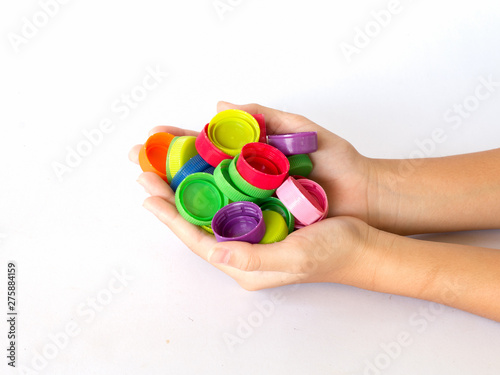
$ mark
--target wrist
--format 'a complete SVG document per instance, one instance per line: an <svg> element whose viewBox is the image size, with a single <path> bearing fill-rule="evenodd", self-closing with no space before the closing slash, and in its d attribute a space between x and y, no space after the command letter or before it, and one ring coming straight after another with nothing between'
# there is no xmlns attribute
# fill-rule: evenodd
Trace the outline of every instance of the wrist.
<svg viewBox="0 0 500 375"><path fill-rule="evenodd" d="M338 217L334 219L342 220L342 230L334 235L339 243L335 245L340 251L336 251L336 256L331 267L331 271L323 281L337 283L354 286L366 289L370 289L370 284L373 279L377 265L383 257L383 252L389 247L386 241L385 233L367 224L362 220L352 217ZM339 254L342 254L339 259Z"/></svg>
<svg viewBox="0 0 500 375"><path fill-rule="evenodd" d="M350 265L349 269L345 271L342 278L339 282L343 284L349 285L368 290L386 292L385 287L388 281L386 276L391 274L391 270L386 269L394 263L394 257L398 255L394 250L398 245L396 244L399 238L405 238L378 229L366 224L366 229L363 240L355 253L355 260Z"/></svg>
<svg viewBox="0 0 500 375"><path fill-rule="evenodd" d="M385 230L393 233L404 234L404 229L401 224L402 219L401 216L404 211L403 202L401 191L401 185L402 175L399 173L397 160L375 159L368 159L367 164L368 164L367 201L367 216L366 220L368 224L379 229Z"/></svg>

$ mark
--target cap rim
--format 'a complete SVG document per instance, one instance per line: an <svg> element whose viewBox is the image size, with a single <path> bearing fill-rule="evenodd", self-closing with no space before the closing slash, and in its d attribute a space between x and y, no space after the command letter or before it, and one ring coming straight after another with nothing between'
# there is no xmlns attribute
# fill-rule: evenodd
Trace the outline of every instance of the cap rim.
<svg viewBox="0 0 500 375"><path fill-rule="evenodd" d="M286 223L283 217L278 213L274 211L263 211L263 216L266 227L266 231L263 238L259 243L262 244L269 244L282 241L287 237L288 233L288 228Z"/></svg>
<svg viewBox="0 0 500 375"><path fill-rule="evenodd" d="M298 133L293 133L273 135L269 135L267 138L269 144L277 148L285 154L286 156L311 153L317 151L318 147L318 143L317 132L302 132Z"/></svg>
<svg viewBox="0 0 500 375"><path fill-rule="evenodd" d="M244 145L236 165L238 171L243 178L252 185L258 188L266 190L278 188L288 176L290 165L288 160L284 154L273 146L266 144L255 142ZM247 159L248 158L255 157L255 155L259 155L259 157L268 161L275 167L279 173L275 174L266 173L258 170L251 165Z"/></svg>
<svg viewBox="0 0 500 375"><path fill-rule="evenodd" d="M164 181L168 182L166 175L166 158L170 144L172 140L175 136L169 133L164 132L161 132L150 135L142 147L139 153L139 162L141 169L145 172L152 172L160 176ZM148 154L148 150L154 149L152 148L158 148L163 149L160 156L159 160L152 160ZM163 155L165 158L163 161Z"/></svg>
<svg viewBox="0 0 500 375"><path fill-rule="evenodd" d="M234 202L240 201L244 201L257 202L258 198L253 197L244 193L236 187L229 174L229 165L231 161L226 159L221 162L217 167L214 172L214 176L215 182L219 188L228 198Z"/></svg>
<svg viewBox="0 0 500 375"><path fill-rule="evenodd" d="M212 175L201 172L197 172L199 173L194 173L188 176L180 183L175 195L175 202L177 209L182 217L187 221L195 225L199 226L203 226L210 225L215 214L223 207L228 204L228 200L226 196L222 193L215 183ZM210 219L202 219L193 215L185 206L183 200L183 196L184 188L194 180L202 180L206 182L213 187L214 190L219 194L221 203L220 207L216 210Z"/></svg>
<svg viewBox="0 0 500 375"><path fill-rule="evenodd" d="M229 163L229 174L231 179L237 188L238 188L244 193L252 197L258 198L260 199L267 198L273 195L276 189L261 189L252 185L248 182L242 177L237 169L236 165L239 155L238 155Z"/></svg>
<svg viewBox="0 0 500 375"><path fill-rule="evenodd" d="M298 154L296 155L292 155L288 157L289 162L290 164L290 168L289 175L299 175L303 177L307 177L311 173L313 169L313 165L311 160L308 154Z"/></svg>
<svg viewBox="0 0 500 375"><path fill-rule="evenodd" d="M198 154L195 145L196 137L192 136L180 136L169 148L169 153L167 156L167 171L171 171L170 172L172 179L175 175L186 162L193 157Z"/></svg>
<svg viewBox="0 0 500 375"><path fill-rule="evenodd" d="M179 138L178 136L175 136L172 140L169 147L166 160L166 174L169 185L170 184L173 177L169 167L169 161L171 153L172 148L175 143Z"/></svg>
<svg viewBox="0 0 500 375"><path fill-rule="evenodd" d="M227 205L220 209L214 216L212 223L212 229L218 242L233 241L242 241L252 243L257 243L261 241L264 236L266 228L262 212L259 206L252 202L243 201L245 202L234 202ZM228 222L237 217L241 217L244 216L258 221L253 228L244 234L232 237L225 236L221 233L225 230L224 226L229 224Z"/></svg>
<svg viewBox="0 0 500 375"><path fill-rule="evenodd" d="M322 207L323 212L322 216L315 222L325 219L328 215L329 205L326 193L322 187L316 182L309 179L303 178L296 181L299 183L317 200L318 204ZM300 220L296 220L295 227L297 230L305 226Z"/></svg>
<svg viewBox="0 0 500 375"><path fill-rule="evenodd" d="M267 143L267 130L266 125L265 118L264 114L255 114L251 116L253 116L259 124L260 132L259 142L263 143Z"/></svg>
<svg viewBox="0 0 500 375"><path fill-rule="evenodd" d="M178 187L185 178L190 175L196 173L201 172L210 166L199 154L198 154L186 162L180 169L172 179L170 186L174 192L175 192Z"/></svg>
<svg viewBox="0 0 500 375"><path fill-rule="evenodd" d="M289 177L276 192L277 196L290 211L294 215L295 219L306 225L310 225L319 219L323 214L318 204L313 196L298 182L293 177Z"/></svg>
<svg viewBox="0 0 500 375"><path fill-rule="evenodd" d="M285 216L284 218L288 228L288 234L292 233L295 228L295 219L293 215L283 203L282 201L274 197L270 197L262 200L258 203L262 211L270 210L279 213L281 216L281 213L277 211L274 207L278 207L284 212Z"/></svg>
<svg viewBox="0 0 500 375"><path fill-rule="evenodd" d="M233 159L233 156L227 154L222 151L214 145L208 137L208 128L209 124L207 123L196 139L195 146L198 152L207 163L216 168L222 160L229 159L229 160Z"/></svg>

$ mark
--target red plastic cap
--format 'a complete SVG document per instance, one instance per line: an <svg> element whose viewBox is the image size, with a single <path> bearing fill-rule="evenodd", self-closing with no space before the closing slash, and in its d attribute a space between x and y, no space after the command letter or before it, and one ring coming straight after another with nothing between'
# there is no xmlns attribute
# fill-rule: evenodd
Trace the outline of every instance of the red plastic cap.
<svg viewBox="0 0 500 375"><path fill-rule="evenodd" d="M260 131L260 133L259 142L263 143L267 143L267 131L266 127L265 118L263 114L255 114L253 115L252 115L257 121L259 125Z"/></svg>
<svg viewBox="0 0 500 375"><path fill-rule="evenodd" d="M214 167L217 167L222 160L229 159L233 159L233 157L225 153L215 146L210 140L208 136L208 128L209 124L207 124L197 137L195 144L195 146L200 156L209 164Z"/></svg>
<svg viewBox="0 0 500 375"><path fill-rule="evenodd" d="M247 182L256 187L261 189L270 190L278 188L288 176L290 165L288 160L282 152L275 148L265 143L256 142L254 143L249 143L243 147L237 162L236 166L239 173Z"/></svg>

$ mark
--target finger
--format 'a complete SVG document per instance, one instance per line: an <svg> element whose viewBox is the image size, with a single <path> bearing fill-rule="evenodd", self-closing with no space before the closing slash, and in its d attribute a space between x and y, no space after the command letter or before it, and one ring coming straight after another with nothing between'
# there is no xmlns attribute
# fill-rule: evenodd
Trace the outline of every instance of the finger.
<svg viewBox="0 0 500 375"><path fill-rule="evenodd" d="M218 112L229 109L239 109L247 112L251 114L263 114L265 118L268 134L283 134L289 132L305 132L309 131L326 132L326 130L303 116L278 110L253 103L252 104L238 105L222 101L220 101L217 106Z"/></svg>
<svg viewBox="0 0 500 375"><path fill-rule="evenodd" d="M308 260L307 254L293 243L293 238L288 239L274 244L258 244L254 245L244 242L225 242L217 243L207 254L208 260L213 264L227 265L246 272L261 271L267 271L282 272L294 274L300 274L304 271L303 266Z"/></svg>
<svg viewBox="0 0 500 375"><path fill-rule="evenodd" d="M149 131L149 136L161 132L166 132L172 134L176 136L196 136L200 133L195 131L172 126L157 126L155 127Z"/></svg>
<svg viewBox="0 0 500 375"><path fill-rule="evenodd" d="M295 274L283 272L261 271L247 272L228 266L223 267L225 268L219 267L221 270L236 280L240 286L247 290L252 291L260 290L270 288L292 284L307 282L307 279L301 274Z"/></svg>
<svg viewBox="0 0 500 375"><path fill-rule="evenodd" d="M157 195L146 199L143 205L169 227L172 232L183 241L186 246L203 259L208 260L210 255L210 250L216 243L215 237L207 233L199 227L191 224L182 218L175 207L174 198L174 194L164 181L155 174L150 172L142 173L139 179L150 192ZM234 279L244 288L248 290L257 290L279 286L301 281L301 275L287 273L285 272L265 272L261 271L253 272L246 272L233 266L231 262L228 264L211 263L216 267ZM233 262L238 259L237 256L233 256ZM288 261L294 261L290 257Z"/></svg>
<svg viewBox="0 0 500 375"><path fill-rule="evenodd" d="M160 197L165 200L172 204L175 204L175 198L174 194L172 190L166 182L160 177L156 174L152 172L144 172L138 177L137 182L144 187L147 192L151 195Z"/></svg>
<svg viewBox="0 0 500 375"><path fill-rule="evenodd" d="M204 259L207 259L208 250L216 243L215 237L207 233L203 229L188 222L179 214L174 204L158 196L153 196L145 199L143 206L151 212L162 222L188 247L195 253Z"/></svg>
<svg viewBox="0 0 500 375"><path fill-rule="evenodd" d="M141 149L143 145L142 144L138 144L138 145L133 146L129 152L128 156L130 161L135 162L133 163L139 164L139 157L138 157L140 150Z"/></svg>
<svg viewBox="0 0 500 375"><path fill-rule="evenodd" d="M207 260L209 255L209 251L216 242L215 237L207 233L199 227L195 226L184 220L177 210L174 204L168 200L157 196L153 196L145 200L144 207L157 216L163 223L167 225L174 234L181 239L186 246L203 259ZM248 290L256 290L289 284L297 280L294 275L276 272L244 272L234 267L223 264L217 264L213 263L213 265L237 281L243 287Z"/></svg>
<svg viewBox="0 0 500 375"><path fill-rule="evenodd" d="M243 110L251 114L265 114L267 120L271 121L271 117L272 118L286 114L286 112L281 111L267 107L254 103L249 104L239 105L233 103L222 101L217 102L217 111L220 112L224 110L231 109L238 109Z"/></svg>

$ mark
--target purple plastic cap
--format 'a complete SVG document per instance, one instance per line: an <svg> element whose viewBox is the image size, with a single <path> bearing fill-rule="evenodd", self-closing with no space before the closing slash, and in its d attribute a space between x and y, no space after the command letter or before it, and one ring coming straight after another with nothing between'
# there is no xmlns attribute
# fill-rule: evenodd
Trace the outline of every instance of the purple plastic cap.
<svg viewBox="0 0 500 375"><path fill-rule="evenodd" d="M213 217L211 225L215 236L218 242L233 241L241 241L251 243L259 243L262 239L265 233L266 228L264 223L262 211L259 206L251 202L243 201L241 202L235 202L225 206L218 211Z"/></svg>
<svg viewBox="0 0 500 375"><path fill-rule="evenodd" d="M317 132L302 132L300 133L296 133L276 135L268 135L268 144L273 146L279 150L287 156L299 154L304 154L311 153L317 151L318 147L318 143Z"/></svg>

